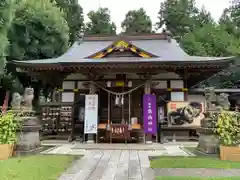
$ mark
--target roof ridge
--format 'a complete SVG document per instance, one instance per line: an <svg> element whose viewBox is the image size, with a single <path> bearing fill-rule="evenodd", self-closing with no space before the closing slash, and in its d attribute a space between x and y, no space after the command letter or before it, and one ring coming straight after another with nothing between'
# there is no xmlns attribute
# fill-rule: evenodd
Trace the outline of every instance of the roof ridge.
<svg viewBox="0 0 240 180"><path fill-rule="evenodd" d="M133 40L167 40L168 36L166 33L159 33L155 34L129 34L123 35L125 34L119 35L86 35L83 37L83 41L111 41L124 40L128 41Z"/></svg>

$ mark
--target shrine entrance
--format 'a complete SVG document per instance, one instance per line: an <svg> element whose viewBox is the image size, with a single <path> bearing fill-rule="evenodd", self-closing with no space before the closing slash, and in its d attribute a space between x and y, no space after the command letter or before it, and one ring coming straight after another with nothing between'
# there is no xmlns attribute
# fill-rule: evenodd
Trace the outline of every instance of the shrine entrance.
<svg viewBox="0 0 240 180"><path fill-rule="evenodd" d="M135 103L135 98L137 99L136 103L140 106L139 101L143 98L140 96L139 91L143 91L141 85L134 88L126 87L118 87L100 88L100 101L99 114L100 118L99 121L98 130L99 142L108 142L112 143L117 142L136 142L143 141L142 139L143 134L142 129L142 118L140 119L142 115L142 111L138 111L140 114L136 117L133 111L137 109L133 106ZM137 97L136 94L139 94Z"/></svg>
<svg viewBox="0 0 240 180"><path fill-rule="evenodd" d="M132 104L131 98L131 94L118 95L110 94L110 102L110 119L112 124L128 124L132 122L130 122L131 116L131 102ZM129 87L128 89L120 87L116 87L118 88L113 88L111 89L115 92L122 92L125 90L129 90Z"/></svg>

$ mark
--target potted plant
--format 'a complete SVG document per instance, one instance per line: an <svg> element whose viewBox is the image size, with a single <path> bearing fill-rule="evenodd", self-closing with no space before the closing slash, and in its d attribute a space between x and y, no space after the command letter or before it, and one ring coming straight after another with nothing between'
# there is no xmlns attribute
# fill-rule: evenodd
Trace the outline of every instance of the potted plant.
<svg viewBox="0 0 240 180"><path fill-rule="evenodd" d="M17 118L17 115L10 111L9 112L0 114L0 153L0 160L7 159L12 156L14 145L16 143L17 139L17 131L20 127L20 123Z"/></svg>
<svg viewBox="0 0 240 180"><path fill-rule="evenodd" d="M240 141L240 114L239 112L227 111L221 111L217 119L216 126L214 132L215 132L220 144L220 159L223 160L240 161L240 149L239 145Z"/></svg>

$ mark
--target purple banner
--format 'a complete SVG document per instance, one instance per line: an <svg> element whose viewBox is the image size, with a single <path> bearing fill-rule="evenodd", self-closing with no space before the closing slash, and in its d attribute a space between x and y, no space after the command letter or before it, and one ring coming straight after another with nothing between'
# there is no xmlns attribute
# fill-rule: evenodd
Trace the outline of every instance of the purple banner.
<svg viewBox="0 0 240 180"><path fill-rule="evenodd" d="M156 114L156 96L151 94L145 94L143 97L143 112L144 128L144 132L147 134L151 134L155 135L157 132Z"/></svg>

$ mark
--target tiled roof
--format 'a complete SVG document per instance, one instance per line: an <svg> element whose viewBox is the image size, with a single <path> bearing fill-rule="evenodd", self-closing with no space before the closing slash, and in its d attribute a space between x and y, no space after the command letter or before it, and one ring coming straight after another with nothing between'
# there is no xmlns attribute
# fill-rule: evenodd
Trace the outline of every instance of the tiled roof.
<svg viewBox="0 0 240 180"><path fill-rule="evenodd" d="M210 57L190 56L180 48L178 44L175 39L170 39L164 34L152 34L154 35L126 36L104 36L100 37L96 36L86 37L80 42L75 42L69 49L66 53L57 58L40 60L16 61L13 62L18 63L28 63L26 64L36 63L34 64L43 63L49 64L56 63L86 63L113 62L121 62L125 61L127 62L132 61L147 62L145 61L154 62L194 62L199 61L203 62L209 61L213 62L234 58L232 57ZM133 57L125 58L118 58L120 57L112 58L90 59L85 58L95 53L102 50L111 45L118 40L125 40L131 43L137 47L156 56L157 57L151 58L143 58L139 57L131 58Z"/></svg>

